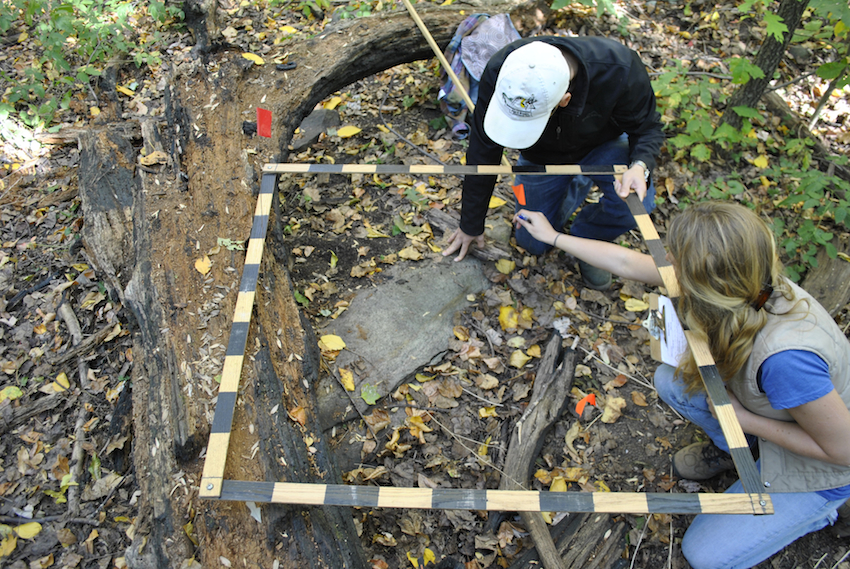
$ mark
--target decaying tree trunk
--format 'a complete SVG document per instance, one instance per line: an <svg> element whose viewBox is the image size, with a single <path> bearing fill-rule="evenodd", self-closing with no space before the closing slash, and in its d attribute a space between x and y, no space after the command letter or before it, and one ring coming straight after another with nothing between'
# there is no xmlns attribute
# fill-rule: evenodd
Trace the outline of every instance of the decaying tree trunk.
<svg viewBox="0 0 850 569"><path fill-rule="evenodd" d="M237 567L245 560L258 566L359 568L366 566L349 509L337 508L264 507L252 513L245 504L198 500L197 492L216 394L215 374L220 374L245 252L215 246L220 237L239 243L249 238L262 164L285 160L293 131L320 100L350 83L401 63L433 57L429 47L405 11L345 22L315 38L284 45L287 61L298 64L295 69L279 72L274 64L255 66L236 51L217 54L214 62L185 61L175 66L166 97L167 124L144 123L139 130L105 126L81 135L80 193L85 217L84 241L91 263L107 282L114 300L122 302L135 316L132 381L135 473L142 493L133 542L125 556L131 568L218 566L223 558ZM318 357L312 330L300 317L286 272L287 255L281 226L288 221L287 212L272 213L231 433L225 479L334 483L339 477L313 414ZM464 17L459 11L509 12L518 2L472 7L455 4L451 7L422 9L420 15L437 43L444 46ZM259 105L273 112L273 139L246 137L241 127ZM307 411L303 421L294 421L288 413L299 406Z"/></svg>
<svg viewBox="0 0 850 569"><path fill-rule="evenodd" d="M563 350L561 337L556 333L548 342L535 379L531 401L513 430L499 489L510 490L523 489L530 477L532 468L543 444L546 435L565 410L569 401L577 357L575 350ZM547 569L606 569L614 567L625 546L625 523L613 523L609 514L572 514L551 531L539 512L521 512L521 517L535 544L535 551L527 551L511 566L520 569L538 561Z"/></svg>
<svg viewBox="0 0 850 569"><path fill-rule="evenodd" d="M500 484L500 490L520 490L525 488L530 476L530 471L544 441L545 436L566 408L574 375L576 353L571 349L565 356L561 346L561 337L556 332L547 345L536 374L531 402L513 429ZM542 515L536 512L521 512L521 517L533 539L539 556L545 569L562 569L561 560Z"/></svg>

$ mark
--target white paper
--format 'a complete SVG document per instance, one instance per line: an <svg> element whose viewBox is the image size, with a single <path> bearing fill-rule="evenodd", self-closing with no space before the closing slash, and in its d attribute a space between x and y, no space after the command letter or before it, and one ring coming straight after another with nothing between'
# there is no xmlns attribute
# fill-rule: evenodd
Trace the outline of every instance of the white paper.
<svg viewBox="0 0 850 569"><path fill-rule="evenodd" d="M687 353L688 346L683 329L674 308L672 301L667 297L659 295L658 306L659 313L664 315L664 329L659 340L661 349L661 358L662 362L675 367L678 365L682 356Z"/></svg>

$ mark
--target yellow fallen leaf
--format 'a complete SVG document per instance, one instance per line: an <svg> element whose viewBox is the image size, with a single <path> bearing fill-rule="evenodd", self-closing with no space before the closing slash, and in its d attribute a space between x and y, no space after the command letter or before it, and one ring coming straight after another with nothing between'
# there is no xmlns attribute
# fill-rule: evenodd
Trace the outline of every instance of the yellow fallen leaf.
<svg viewBox="0 0 850 569"><path fill-rule="evenodd" d="M766 168L768 165L768 159L766 155L761 155L753 161L753 165L759 168Z"/></svg>
<svg viewBox="0 0 850 569"><path fill-rule="evenodd" d="M322 335L319 341L319 346L322 351L336 351L344 349L346 345L342 338L337 335Z"/></svg>
<svg viewBox="0 0 850 569"><path fill-rule="evenodd" d="M252 53L246 52L242 54L242 57L249 60L253 62L257 65L264 65L264 60L259 56Z"/></svg>
<svg viewBox="0 0 850 569"><path fill-rule="evenodd" d="M390 132L389 128L388 128L382 124L380 124L376 126L380 131L388 134Z"/></svg>
<svg viewBox="0 0 850 569"><path fill-rule="evenodd" d="M101 113L100 109L96 106L92 106L89 110L91 118L97 117Z"/></svg>
<svg viewBox="0 0 850 569"><path fill-rule="evenodd" d="M485 440L479 447L477 453L478 455L483 457L487 456L488 452L489 444L491 441L492 437L488 436Z"/></svg>
<svg viewBox="0 0 850 569"><path fill-rule="evenodd" d="M434 552L428 548L425 548L423 554L423 558L424 564L422 565L426 566L430 563L435 563L436 559L436 556Z"/></svg>
<svg viewBox="0 0 850 569"><path fill-rule="evenodd" d="M626 405L625 399L618 397L609 397L611 396L605 398L603 413L600 419L603 423L608 423L608 424L616 422L622 414L622 410Z"/></svg>
<svg viewBox="0 0 850 569"><path fill-rule="evenodd" d="M594 481L594 485L599 492L611 492L610 488L608 486L605 482L601 480Z"/></svg>
<svg viewBox="0 0 850 569"><path fill-rule="evenodd" d="M518 315L515 309L511 306L501 306L499 313L499 322L503 331L516 328L518 321Z"/></svg>
<svg viewBox="0 0 850 569"><path fill-rule="evenodd" d="M364 221L364 225L366 226L367 232L367 237L372 238L389 238L390 236L371 226L371 225L368 221Z"/></svg>
<svg viewBox="0 0 850 569"><path fill-rule="evenodd" d="M509 364L513 367L520 369L532 358L527 355L520 350L515 350L510 357Z"/></svg>
<svg viewBox="0 0 850 569"><path fill-rule="evenodd" d="M337 135L341 138L348 138L353 136L361 132L361 129L355 126L350 125L341 128L337 131Z"/></svg>
<svg viewBox="0 0 850 569"><path fill-rule="evenodd" d="M507 203L505 200L496 196L491 196L488 207L492 209L497 208Z"/></svg>
<svg viewBox="0 0 850 569"><path fill-rule="evenodd" d="M641 300L633 298L629 298L629 299L625 301L625 307L627 311L634 312L642 312L648 309L649 305L645 302Z"/></svg>
<svg viewBox="0 0 850 569"><path fill-rule="evenodd" d="M493 407L485 407L479 408L478 414L480 418L493 417L497 417L496 409L493 405Z"/></svg>
<svg viewBox="0 0 850 569"><path fill-rule="evenodd" d="M501 273L507 275L511 273L515 268L516 264L513 260L505 259L499 259L495 264L497 270Z"/></svg>
<svg viewBox="0 0 850 569"><path fill-rule="evenodd" d="M13 553L16 547L17 541L17 536L11 533L0 542L0 559L8 556Z"/></svg>
<svg viewBox="0 0 850 569"><path fill-rule="evenodd" d="M118 86L117 85L116 90L121 93L131 97L135 95L134 91L133 91L126 87L122 86Z"/></svg>
<svg viewBox="0 0 850 569"><path fill-rule="evenodd" d="M344 368L340 368L339 370L341 381L343 385L346 390L351 392L355 390L355 385L352 371Z"/></svg>
<svg viewBox="0 0 850 569"><path fill-rule="evenodd" d="M527 352L529 356L534 357L540 358L542 354L541 353L541 349L539 345L538 344L534 344L528 348Z"/></svg>
<svg viewBox="0 0 850 569"><path fill-rule="evenodd" d="M211 266L211 261L209 256L205 255L204 257L196 260L194 265L196 270L203 275L205 275L209 273Z"/></svg>
<svg viewBox="0 0 850 569"><path fill-rule="evenodd" d="M23 396L23 392L19 387L15 386L8 386L0 391L0 402L1 402L7 399L12 400L19 398Z"/></svg>
<svg viewBox="0 0 850 569"><path fill-rule="evenodd" d="M142 165L149 166L157 164L166 164L168 156L164 151L155 150L147 155L140 158L140 162Z"/></svg>
<svg viewBox="0 0 850 569"><path fill-rule="evenodd" d="M551 492L567 492L567 484L565 479L560 476L555 476L552 480L549 490ZM554 520L554 516L555 512L543 512L544 516L544 520L546 520L548 524L552 524Z"/></svg>
<svg viewBox="0 0 850 569"><path fill-rule="evenodd" d="M400 258L417 261L423 259L423 255L413 246L409 246L401 250L398 254Z"/></svg>
<svg viewBox="0 0 850 569"><path fill-rule="evenodd" d="M327 110L332 110L336 108L342 101L341 97L335 96L328 101L322 107Z"/></svg>
<svg viewBox="0 0 850 569"><path fill-rule="evenodd" d="M282 33L289 34L294 34L298 32L299 31L295 28L291 26L287 25L283 26L282 25L279 29Z"/></svg>
<svg viewBox="0 0 850 569"><path fill-rule="evenodd" d="M18 43L22 43L27 40L29 36L27 32L21 32L18 37L17 41Z"/></svg>
<svg viewBox="0 0 850 569"><path fill-rule="evenodd" d="M42 525L37 522L28 522L30 523L23 524L15 528L15 532L17 536L23 539L31 539L40 533L42 529Z"/></svg>

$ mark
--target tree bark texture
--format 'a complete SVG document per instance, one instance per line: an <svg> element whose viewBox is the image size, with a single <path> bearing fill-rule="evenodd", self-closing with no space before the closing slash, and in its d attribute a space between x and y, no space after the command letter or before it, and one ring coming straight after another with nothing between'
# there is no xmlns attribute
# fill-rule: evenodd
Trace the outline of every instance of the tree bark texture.
<svg viewBox="0 0 850 569"><path fill-rule="evenodd" d="M722 121L736 128L740 128L743 119L733 109L739 106L755 107L772 79L775 71L785 52L787 46L800 22L809 0L781 0L777 13L787 27L788 31L784 33L782 42L777 41L773 35L768 35L755 57L754 63L764 72L764 78L752 78L735 92L730 99L722 117Z"/></svg>
<svg viewBox="0 0 850 569"><path fill-rule="evenodd" d="M141 493L133 543L125 555L130 568L177 568L194 558L204 566L218 566L222 557L239 566L244 558L265 568L277 561L282 569L309 567L363 567L365 562L349 509L263 506L259 522L242 502L199 501L197 492L217 389L212 376L218 373L229 333L245 252L223 248L214 253L218 237L240 242L249 238L263 163L284 161L293 132L318 102L350 83L399 64L433 57L429 46L405 11L342 22L316 37L280 46L297 68L279 72L273 64L255 66L236 51L217 52L206 62L191 58L175 65L166 93L166 123L145 123L132 130L108 123L121 118L121 101L93 131L81 134L80 194L85 218L85 249L98 274L102 274L114 299L128 307L135 319L132 380L134 466ZM340 479L313 413L319 359L312 330L295 305L287 272L288 253L281 228L290 212L275 210L270 220L232 428L225 479L337 483ZM437 43L444 47L467 12L508 13L518 2L473 7L469 5L422 9L419 13ZM272 138L249 137L241 131L258 106L273 111ZM300 406L307 411L303 425L291 419L288 412ZM165 158L142 167L138 159L156 151ZM211 265L206 273L197 270L194 262L207 256Z"/></svg>

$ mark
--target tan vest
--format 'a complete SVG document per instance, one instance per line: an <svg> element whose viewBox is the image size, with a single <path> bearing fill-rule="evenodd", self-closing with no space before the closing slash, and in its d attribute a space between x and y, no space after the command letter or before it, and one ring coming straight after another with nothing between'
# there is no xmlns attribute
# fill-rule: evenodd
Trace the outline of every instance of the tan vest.
<svg viewBox="0 0 850 569"><path fill-rule="evenodd" d="M756 336L752 353L744 367L728 381L727 385L746 408L759 415L785 421L794 421L787 411L772 408L765 394L758 389L757 376L760 366L771 355L789 349L809 351L819 356L828 364L831 380L837 392L850 409L850 343L825 309L812 297L798 286L789 282L796 299L790 302L776 292L764 307L768 314L767 324ZM797 492L827 490L850 484L850 466L841 466L798 455L776 444L759 438L762 481L768 492Z"/></svg>

